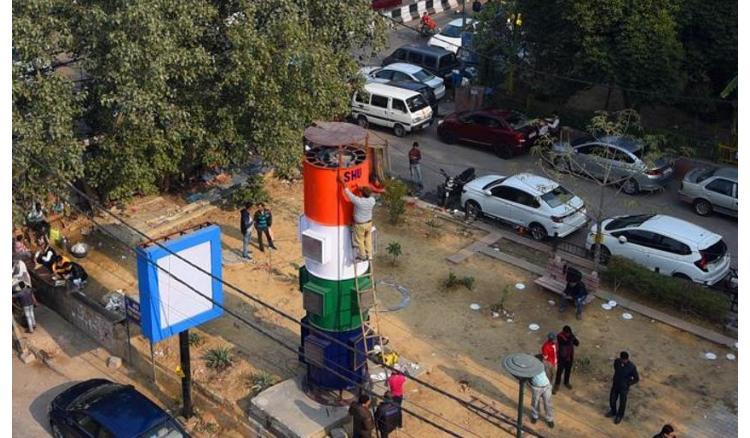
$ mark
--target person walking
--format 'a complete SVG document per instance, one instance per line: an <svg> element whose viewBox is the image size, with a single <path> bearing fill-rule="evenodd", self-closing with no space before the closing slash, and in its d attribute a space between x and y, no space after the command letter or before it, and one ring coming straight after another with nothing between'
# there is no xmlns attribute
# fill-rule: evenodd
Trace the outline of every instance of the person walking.
<svg viewBox="0 0 750 438"><path fill-rule="evenodd" d="M392 373L389 377L387 381L390 392L394 402L401 406L403 401L403 390L406 379L404 375L398 370L394 369Z"/></svg>
<svg viewBox="0 0 750 438"><path fill-rule="evenodd" d="M572 389L570 382L570 375L574 358L574 348L580 343L573 333L571 327L566 325L561 332L557 334L557 343L558 351L557 366L553 394L558 391L561 380L564 374L563 382L566 388Z"/></svg>
<svg viewBox="0 0 750 438"><path fill-rule="evenodd" d="M556 341L556 334L553 332L549 332L546 339L541 348L542 361L544 365L545 370L551 382L555 377L557 368L558 348Z"/></svg>
<svg viewBox="0 0 750 438"><path fill-rule="evenodd" d="M345 184L343 176L339 175L339 183L343 185L345 194L354 207L352 229L355 243L358 249L358 254L355 260L364 261L371 259L373 251L372 244L372 216L374 207L376 202L372 194L371 189L367 186L361 186L359 189L362 196L355 195Z"/></svg>
<svg viewBox="0 0 750 438"><path fill-rule="evenodd" d="M613 382L610 394L610 409L606 415L608 417L614 417L614 423L619 424L623 419L626 407L629 387L639 382L639 376L635 364L630 361L628 352L622 351L617 359L614 360L614 369ZM619 408L616 404L619 398Z"/></svg>
<svg viewBox="0 0 750 438"><path fill-rule="evenodd" d="M423 187L423 182L420 162L422 157L418 142L415 141L412 146L408 153L410 175L411 179L417 183L420 189L424 188Z"/></svg>
<svg viewBox="0 0 750 438"><path fill-rule="evenodd" d="M472 10L474 14L481 12L482 8L482 4L479 0L475 0L472 4Z"/></svg>
<svg viewBox="0 0 750 438"><path fill-rule="evenodd" d="M277 249L274 245L273 240L270 234L269 229L272 219L270 211L266 209L264 203L259 203L258 206L259 207L254 216L254 222L257 233L260 252L264 252L263 234L265 234L270 249Z"/></svg>
<svg viewBox="0 0 750 438"><path fill-rule="evenodd" d="M253 219L250 213L250 209L252 208L252 203L248 202L244 204L244 208L240 212L240 230L242 235L243 241L242 257L248 261L252 261L253 259L250 247L250 242L251 242L253 226L254 226Z"/></svg>
<svg viewBox="0 0 750 438"><path fill-rule="evenodd" d="M582 281L582 276L581 272L573 268L569 268L566 277L566 287L564 291L562 299L560 301L560 312L564 311L567 305L568 297L575 303L576 309L576 317L578 320L582 319L582 314L583 306L588 294L585 284Z"/></svg>
<svg viewBox="0 0 750 438"><path fill-rule="evenodd" d="M675 434L673 426L667 424L662 427L661 432L653 436L653 438L676 438L676 434Z"/></svg>
<svg viewBox="0 0 750 438"><path fill-rule="evenodd" d="M391 393L387 391L384 395L384 399L378 406L375 413L375 421L380 437L381 438L388 438L389 434L397 428L402 428L402 414L400 405L393 400Z"/></svg>
<svg viewBox="0 0 750 438"><path fill-rule="evenodd" d="M372 433L375 428L375 423L371 412L370 411L370 396L363 394L359 396L357 401L351 404L348 412L353 417L353 433L352 438L374 438Z"/></svg>
<svg viewBox="0 0 750 438"><path fill-rule="evenodd" d="M18 304L22 307L27 323L27 332L32 334L36 326L36 323L34 311L34 307L36 303L36 300L33 293L33 289L22 280L18 285L18 290L13 293L12 297L18 300Z"/></svg>
<svg viewBox="0 0 750 438"><path fill-rule="evenodd" d="M532 390L531 413L531 421L533 425L539 420L539 407L540 401L544 401L545 421L550 428L554 428L554 423L552 401L552 387L545 371L543 371L531 378L529 384Z"/></svg>

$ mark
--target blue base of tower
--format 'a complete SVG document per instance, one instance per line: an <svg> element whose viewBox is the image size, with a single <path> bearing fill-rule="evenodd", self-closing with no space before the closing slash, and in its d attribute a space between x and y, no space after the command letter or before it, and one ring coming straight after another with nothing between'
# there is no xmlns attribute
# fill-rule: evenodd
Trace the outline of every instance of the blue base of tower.
<svg viewBox="0 0 750 438"><path fill-rule="evenodd" d="M301 343L299 349L299 360L307 366L307 382L312 387L325 390L347 390L365 382L367 370L364 349L364 345L361 328L340 332L330 332L304 326L310 326L307 315L301 321ZM349 347L356 349L357 353L333 341L329 337L336 339ZM370 347L374 340L370 339Z"/></svg>

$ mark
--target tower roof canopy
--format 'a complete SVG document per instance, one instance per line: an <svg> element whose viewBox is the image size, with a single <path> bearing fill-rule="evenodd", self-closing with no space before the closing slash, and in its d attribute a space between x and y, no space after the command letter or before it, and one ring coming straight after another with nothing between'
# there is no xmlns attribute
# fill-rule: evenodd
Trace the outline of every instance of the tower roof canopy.
<svg viewBox="0 0 750 438"><path fill-rule="evenodd" d="M367 131L362 127L350 123L340 122L323 122L319 121L304 130L304 137L310 142L317 145L322 146L365 145L365 140L367 136Z"/></svg>

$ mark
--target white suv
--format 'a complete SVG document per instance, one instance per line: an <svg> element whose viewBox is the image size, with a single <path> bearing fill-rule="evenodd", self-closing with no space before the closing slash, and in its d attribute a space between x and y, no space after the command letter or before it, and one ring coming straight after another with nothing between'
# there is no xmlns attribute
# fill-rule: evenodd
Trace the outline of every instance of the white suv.
<svg viewBox="0 0 750 438"><path fill-rule="evenodd" d="M666 215L633 215L616 217L602 221L601 252L601 260L606 263L612 255L624 257L660 274L687 279L707 285L713 285L726 277L730 270L730 255L721 236L689 222ZM588 250L593 252L596 229L593 225L587 239L586 246Z"/></svg>
<svg viewBox="0 0 750 438"><path fill-rule="evenodd" d="M461 202L465 209L467 216L477 217L483 214L492 217L527 228L534 240L542 240L549 236L565 237L584 226L588 220L583 200L570 192L558 183L543 177L527 173L523 173L512 176L489 175L472 180L463 187Z"/></svg>

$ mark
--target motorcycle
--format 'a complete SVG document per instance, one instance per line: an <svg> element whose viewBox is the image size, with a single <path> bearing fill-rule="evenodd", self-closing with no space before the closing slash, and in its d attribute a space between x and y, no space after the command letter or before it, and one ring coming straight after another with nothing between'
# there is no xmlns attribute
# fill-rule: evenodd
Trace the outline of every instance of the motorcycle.
<svg viewBox="0 0 750 438"><path fill-rule="evenodd" d="M430 28L422 22L419 27L419 32L421 36L425 38L429 38L433 36L438 34L440 32L440 28L437 26Z"/></svg>
<svg viewBox="0 0 750 438"><path fill-rule="evenodd" d="M449 176L445 170L441 168L440 172L445 178L444 182L437 187L438 204L440 207L449 208L458 204L460 204L460 199L463 187L467 183L475 178L475 169L471 166L457 176Z"/></svg>

